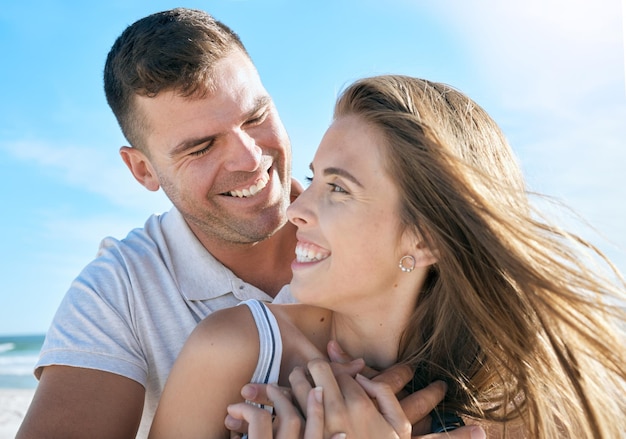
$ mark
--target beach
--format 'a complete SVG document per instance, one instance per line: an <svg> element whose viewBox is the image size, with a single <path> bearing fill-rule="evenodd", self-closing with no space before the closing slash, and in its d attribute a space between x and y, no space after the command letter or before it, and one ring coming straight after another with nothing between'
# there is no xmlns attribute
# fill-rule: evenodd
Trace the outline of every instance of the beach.
<svg viewBox="0 0 626 439"><path fill-rule="evenodd" d="M17 431L23 419L34 394L35 389L12 389L0 388L0 439L14 439Z"/></svg>
<svg viewBox="0 0 626 439"><path fill-rule="evenodd" d="M33 369L44 339L43 333L37 335L24 335L0 336L0 439L14 439L20 425L33 398L37 382L33 375Z"/></svg>

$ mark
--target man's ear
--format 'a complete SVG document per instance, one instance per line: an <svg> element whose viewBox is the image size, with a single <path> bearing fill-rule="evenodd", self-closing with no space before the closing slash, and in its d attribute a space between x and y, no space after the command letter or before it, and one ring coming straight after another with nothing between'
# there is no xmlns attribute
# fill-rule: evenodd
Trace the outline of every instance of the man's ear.
<svg viewBox="0 0 626 439"><path fill-rule="evenodd" d="M136 180L150 191L156 191L161 187L156 174L151 164L143 152L135 148L124 146L121 147L119 152L122 159L133 175Z"/></svg>

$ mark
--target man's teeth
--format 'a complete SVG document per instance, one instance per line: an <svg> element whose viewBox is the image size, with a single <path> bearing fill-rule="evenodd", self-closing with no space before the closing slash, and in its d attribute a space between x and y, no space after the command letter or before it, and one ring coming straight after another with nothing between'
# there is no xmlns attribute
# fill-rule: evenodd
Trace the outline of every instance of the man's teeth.
<svg viewBox="0 0 626 439"><path fill-rule="evenodd" d="M328 252L318 249L312 248L311 246L299 243L297 246L295 251L296 255L296 261L304 263L306 262L319 261L324 259L329 256Z"/></svg>
<svg viewBox="0 0 626 439"><path fill-rule="evenodd" d="M254 184L248 188L241 190L235 190L228 193L232 196L241 198L253 196L260 191L265 188L268 182L268 179L261 179Z"/></svg>

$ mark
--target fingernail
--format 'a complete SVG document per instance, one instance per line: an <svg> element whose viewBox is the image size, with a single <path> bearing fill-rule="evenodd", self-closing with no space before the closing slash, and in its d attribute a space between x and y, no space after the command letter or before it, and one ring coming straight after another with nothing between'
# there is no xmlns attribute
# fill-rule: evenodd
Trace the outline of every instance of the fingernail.
<svg viewBox="0 0 626 439"><path fill-rule="evenodd" d="M355 359L354 359L349 363L354 364L365 365L365 362L363 358L357 358Z"/></svg>
<svg viewBox="0 0 626 439"><path fill-rule="evenodd" d="M229 429L236 429L240 428L242 424L241 420L233 417L229 415L227 415L225 419L225 426Z"/></svg>
<svg viewBox="0 0 626 439"><path fill-rule="evenodd" d="M277 386L276 385L272 383L268 383L266 386L265 391L267 397L271 399L271 398L270 394L275 391L277 391L279 390Z"/></svg>
<svg viewBox="0 0 626 439"><path fill-rule="evenodd" d="M443 388L445 394L447 392L448 386L446 382L442 380L441 381L437 381Z"/></svg>
<svg viewBox="0 0 626 439"><path fill-rule="evenodd" d="M338 433L334 435L333 434L333 439L346 439L347 436L346 433Z"/></svg>
<svg viewBox="0 0 626 439"><path fill-rule="evenodd" d="M473 426L471 429L470 434L471 439L486 439L486 435L482 427L477 426Z"/></svg>
<svg viewBox="0 0 626 439"><path fill-rule="evenodd" d="M314 397L317 402L321 404L323 403L323 388L318 386L313 389L314 393Z"/></svg>
<svg viewBox="0 0 626 439"><path fill-rule="evenodd" d="M345 353L337 341L333 340L332 340L328 343L331 343L334 348L337 352L341 354L345 354Z"/></svg>
<svg viewBox="0 0 626 439"><path fill-rule="evenodd" d="M254 399L257 395L256 388L253 386L247 384L242 388L241 393L242 397L246 399Z"/></svg>

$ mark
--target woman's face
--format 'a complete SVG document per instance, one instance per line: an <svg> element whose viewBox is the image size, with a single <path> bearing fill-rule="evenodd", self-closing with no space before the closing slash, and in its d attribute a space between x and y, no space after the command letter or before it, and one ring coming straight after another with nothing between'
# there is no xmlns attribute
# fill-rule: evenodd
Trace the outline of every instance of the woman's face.
<svg viewBox="0 0 626 439"><path fill-rule="evenodd" d="M325 134L314 158L311 168L313 175L310 185L288 208L288 216L291 222L298 226L296 259L293 263L292 293L300 302L340 310L341 304L356 307L355 299L375 296L379 300L391 300L390 294L409 276L398 268L400 257L411 253L411 240L401 232L399 217L399 192L383 166L384 139L378 129L356 116L350 115L336 119Z"/></svg>

